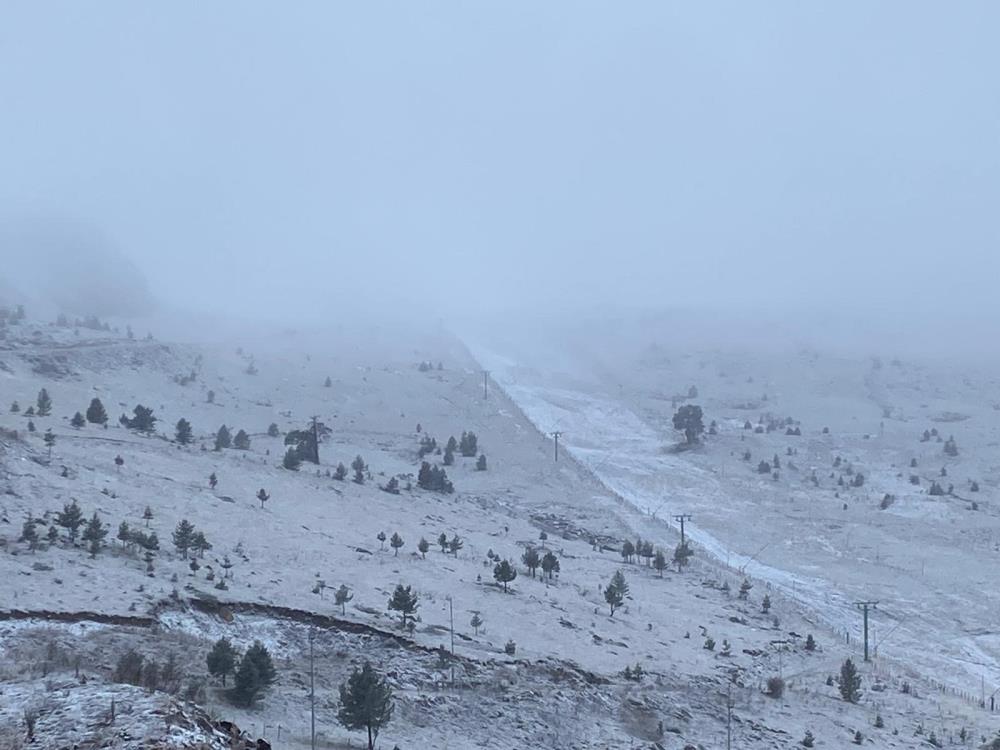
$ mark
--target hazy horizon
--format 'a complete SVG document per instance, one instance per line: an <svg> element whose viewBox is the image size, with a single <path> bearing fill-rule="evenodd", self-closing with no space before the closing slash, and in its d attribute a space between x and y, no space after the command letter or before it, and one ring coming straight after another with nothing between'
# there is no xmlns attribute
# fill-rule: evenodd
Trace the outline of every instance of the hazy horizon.
<svg viewBox="0 0 1000 750"><path fill-rule="evenodd" d="M885 318L895 328L914 321L996 321L1000 233L1000 103L995 78L1000 56L992 38L1000 10L987 2L944 8L929 3L717 5L639 3L613 10L600 4L359 6L242 4L146 6L111 2L94 7L63 3L9 5L0 35L0 155L0 246L9 287L73 257L72 281L91 291L101 310L124 297L107 289L148 282L150 294L170 309L317 323L348 308L376 309L435 317L539 311L687 309L743 314Z"/></svg>

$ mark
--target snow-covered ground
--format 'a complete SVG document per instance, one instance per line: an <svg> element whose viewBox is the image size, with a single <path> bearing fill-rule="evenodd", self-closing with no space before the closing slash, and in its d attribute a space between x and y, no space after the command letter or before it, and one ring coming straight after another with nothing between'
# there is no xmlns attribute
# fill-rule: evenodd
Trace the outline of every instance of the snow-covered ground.
<svg viewBox="0 0 1000 750"><path fill-rule="evenodd" d="M204 652L223 633L244 647L251 638L264 638L280 661L281 683L253 712L238 711L208 690L208 708L241 724L295 727L288 747L305 747L304 628L279 616L209 617L186 608L186 599L212 597L234 605L273 605L335 617L374 629L361 636L328 629L329 645L321 667L322 733L340 743L351 735L334 722L336 685L361 658L375 660L396 686L400 709L384 740L405 747L606 747L631 742L722 747L726 682L735 678L735 734L741 747L786 747L809 727L829 747L845 746L881 712L900 740L886 733L885 747L902 747L920 724L954 735L962 725L989 732L989 718L962 701L929 693L901 663L866 671L867 704L848 707L825 680L856 647L842 642L832 615L852 593L835 585L823 594L798 589L829 584L824 571L791 566L765 550L746 571L759 579L746 602L738 598L740 558L719 566L702 553L683 574L623 562L616 549L638 535L671 552L677 538L664 522L679 496L696 518L693 534L703 552L716 539L716 553L751 554L760 533L752 522L767 484L750 475L747 497L732 492L731 476L746 468L731 456L723 473L710 456L665 456L649 406L600 393L600 379L569 378L553 384L541 370L518 392L523 372L496 360L489 365L514 400L493 390L483 399L481 374L460 343L441 332L365 330L255 335L216 346L168 345L31 325L0 346L0 402L20 401L21 414L4 413L0 425L19 432L0 437L3 472L0 500L0 594L7 610L152 617L153 629L105 626L65 636L96 645L89 668L104 679L125 644L175 644L203 680ZM476 472L473 459L460 457L447 469L457 491L447 496L405 486L416 476L418 439L428 433L441 444L467 430L476 431L490 468ZM18 536L29 513L44 538L55 512L72 499L110 525L109 546L94 559L64 539L31 552ZM271 421L283 432L303 427L315 413L333 432L321 448L321 464L293 472L280 468L283 439L265 434ZM171 532L182 517L191 521L214 545L195 570L171 547ZM121 520L160 536L152 578L139 555L113 539ZM409 635L385 604L398 583L412 585L420 595L419 622ZM528 544L558 554L562 571L551 580L531 578L520 559ZM39 618L0 624L0 655L37 640ZM141 436L118 425L117 416L140 403L152 406L160 419L155 436ZM610 618L601 590L618 569L624 570L632 592L624 608ZM251 433L250 451L212 450L212 437L221 423ZM459 687L450 688L432 650L449 645L453 611ZM112 417L108 429L68 424L97 395ZM361 454L370 468L366 483L338 482L325 473ZM44 385L53 397L53 415L33 418L38 431L26 435L24 411ZM489 551L518 565L519 575L506 595L493 582ZM542 433L555 420L579 462L553 462L551 441ZM781 702L761 695L763 681L781 672L791 685ZM193 423L196 441L186 448L172 441L174 423L182 416ZM435 542L441 532L465 542L458 555L444 554ZM772 612L762 613L766 566L773 570ZM333 601L333 591L345 583L355 595L343 612ZM640 684L622 678L622 669L640 663L649 676ZM719 531L727 518L748 537L741 546ZM397 555L376 537L398 531L406 543ZM235 565L226 590L215 589L226 555ZM802 553L795 539L775 542L785 556ZM401 478L401 495L379 490L392 475ZM57 438L50 461L41 436L50 427ZM805 652L805 634L814 634L821 650ZM898 692L911 679L924 699ZM738 444L737 430L727 423L722 439ZM476 634L469 622L476 611L486 623ZM415 364L426 359L444 366L423 372ZM415 550L421 536L431 543L425 558ZM261 487L271 495L263 509L254 497ZM195 370L197 378L184 386L174 378ZM12 667L5 678L17 685L23 677ZM503 653L507 641L517 642L514 656Z"/></svg>

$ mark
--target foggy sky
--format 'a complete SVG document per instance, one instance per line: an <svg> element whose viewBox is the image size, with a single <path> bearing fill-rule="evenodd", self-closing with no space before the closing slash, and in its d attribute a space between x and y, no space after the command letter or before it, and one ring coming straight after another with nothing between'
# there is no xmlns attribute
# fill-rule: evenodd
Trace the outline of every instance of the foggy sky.
<svg viewBox="0 0 1000 750"><path fill-rule="evenodd" d="M1000 268L1000 6L992 2L486 3L8 2L0 10L0 220L76 221L132 259L167 305L237 312L265 305L290 314L314 314L371 299L432 311L588 304L880 308L956 308L995 316Z"/></svg>

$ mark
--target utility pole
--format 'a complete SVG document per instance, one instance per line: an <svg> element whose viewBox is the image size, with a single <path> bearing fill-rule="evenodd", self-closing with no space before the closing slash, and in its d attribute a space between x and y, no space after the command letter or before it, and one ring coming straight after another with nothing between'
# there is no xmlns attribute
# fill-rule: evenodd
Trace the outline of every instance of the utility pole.
<svg viewBox="0 0 1000 750"><path fill-rule="evenodd" d="M311 417L312 423L312 429L314 444L314 462L318 465L320 460L319 457L319 448L318 421L318 416L315 415Z"/></svg>
<svg viewBox="0 0 1000 750"><path fill-rule="evenodd" d="M449 597L449 605L451 648L451 681L452 687L454 687L455 679L455 658L454 635L453 603L453 598Z"/></svg>
<svg viewBox="0 0 1000 750"><path fill-rule="evenodd" d="M731 696L732 686L731 683L727 686L726 709L727 707L727 742L726 746L727 750L731 750L732 746L731 742L732 738L731 727L733 702Z"/></svg>
<svg viewBox="0 0 1000 750"><path fill-rule="evenodd" d="M310 675L310 704L311 726L311 750L315 750L315 740L316 736L315 727L315 702L314 679L314 630L311 626L308 633L309 649Z"/></svg>
<svg viewBox="0 0 1000 750"><path fill-rule="evenodd" d="M869 611L877 608L878 601L862 601L855 602L855 606L862 611L863 615L864 641L864 661L869 663Z"/></svg>
<svg viewBox="0 0 1000 750"><path fill-rule="evenodd" d="M560 431L555 431L550 433L554 439L555 443L555 461L558 462L559 450L559 439L563 433Z"/></svg>
<svg viewBox="0 0 1000 750"><path fill-rule="evenodd" d="M486 400L488 396L488 378L491 371L485 370L483 372L483 399Z"/></svg>
<svg viewBox="0 0 1000 750"><path fill-rule="evenodd" d="M681 538L681 546L683 547L685 544L685 521L693 519L690 514L678 514L676 515L672 515L673 519L679 522L680 526Z"/></svg>

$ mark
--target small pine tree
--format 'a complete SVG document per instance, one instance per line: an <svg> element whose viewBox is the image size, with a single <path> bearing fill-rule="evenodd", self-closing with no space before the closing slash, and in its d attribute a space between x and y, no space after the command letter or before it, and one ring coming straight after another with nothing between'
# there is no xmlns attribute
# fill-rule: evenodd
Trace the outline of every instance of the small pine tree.
<svg viewBox="0 0 1000 750"><path fill-rule="evenodd" d="M67 529L68 535L71 543L75 543L79 528L83 525L84 521L83 515L75 499L68 504L64 504L63 511L56 514L56 523L60 526Z"/></svg>
<svg viewBox="0 0 1000 750"><path fill-rule="evenodd" d="M71 420L71 424L75 429L80 429L86 425L86 421L83 415L78 410L74 415Z"/></svg>
<svg viewBox="0 0 1000 750"><path fill-rule="evenodd" d="M381 730L391 719L394 707L392 690L385 679L377 674L366 660L360 670L354 669L346 682L340 686L340 707L337 714L338 721L347 728L353 730L363 729L367 731L369 750L374 750L376 740Z"/></svg>
<svg viewBox="0 0 1000 750"><path fill-rule="evenodd" d="M857 703L860 697L861 677L851 659L849 657L843 664L841 668L839 690L844 701L851 703Z"/></svg>
<svg viewBox="0 0 1000 750"><path fill-rule="evenodd" d="M241 428L233 439L233 447L236 449L245 451L250 450L251 442L249 435Z"/></svg>
<svg viewBox="0 0 1000 750"><path fill-rule="evenodd" d="M48 449L48 456L51 460L52 449L56 443L56 436L52 433L51 429L47 429L44 434L43 439L45 444Z"/></svg>
<svg viewBox="0 0 1000 750"><path fill-rule="evenodd" d="M29 545L29 549L33 551L37 548L39 537L37 531L35 519L28 517L23 524L20 540L27 543Z"/></svg>
<svg viewBox="0 0 1000 750"><path fill-rule="evenodd" d="M522 555L522 561L528 569L532 578L535 578L536 571L541 562L541 557L538 551L533 547L529 546Z"/></svg>
<svg viewBox="0 0 1000 750"><path fill-rule="evenodd" d="M762 613L766 614L770 612L771 602L769 597L766 593L762 601L761 606Z"/></svg>
<svg viewBox="0 0 1000 750"><path fill-rule="evenodd" d="M390 540L390 545L394 550L394 556L398 556L398 550L404 546L404 541L398 532L394 532Z"/></svg>
<svg viewBox="0 0 1000 750"><path fill-rule="evenodd" d="M108 416L104 406L100 399L95 397L92 400L86 412L86 418L88 422L101 425L106 425L108 421Z"/></svg>
<svg viewBox="0 0 1000 750"><path fill-rule="evenodd" d="M483 626L483 621L481 617L479 612L474 612L472 617L470 621L470 625L474 628L474 632L478 637L478 632L479 628Z"/></svg>
<svg viewBox="0 0 1000 750"><path fill-rule="evenodd" d="M452 466L454 463L454 452L450 449L446 448L443 457L442 465L448 466Z"/></svg>
<svg viewBox="0 0 1000 750"><path fill-rule="evenodd" d="M186 445L190 444L193 438L192 426L188 420L182 418L176 423L175 430L175 438L176 442L182 445Z"/></svg>
<svg viewBox="0 0 1000 750"><path fill-rule="evenodd" d="M604 593L605 599L610 607L610 614L613 618L614 611L622 606L625 596L629 593L629 588L623 573L620 570L615 572L611 581L605 589Z"/></svg>
<svg viewBox="0 0 1000 750"><path fill-rule="evenodd" d="M808 748L812 748L814 745L814 735L807 729L801 742L802 746Z"/></svg>
<svg viewBox="0 0 1000 750"><path fill-rule="evenodd" d="M280 431L276 423L271 423L268 428L267 431L268 436L273 438L280 436Z"/></svg>
<svg viewBox="0 0 1000 750"><path fill-rule="evenodd" d="M480 454L477 460L476 465L476 471L487 471L487 460L485 454Z"/></svg>
<svg viewBox="0 0 1000 750"><path fill-rule="evenodd" d="M384 550L384 542L386 541L387 537L384 531L380 531L376 537L380 543L380 550Z"/></svg>
<svg viewBox="0 0 1000 750"><path fill-rule="evenodd" d="M749 592L752 588L752 584L750 583L748 579L744 579L740 587L739 599L744 600L748 599Z"/></svg>
<svg viewBox="0 0 1000 750"><path fill-rule="evenodd" d="M292 471L298 471L301 465L301 460L297 451L294 447L289 447L284 455L282 463L283 468Z"/></svg>
<svg viewBox="0 0 1000 750"><path fill-rule="evenodd" d="M516 569L508 560L503 560L495 565L493 573L495 580L502 585L504 593L508 592L508 584L517 578L517 573Z"/></svg>
<svg viewBox="0 0 1000 750"><path fill-rule="evenodd" d="M15 414L20 412L20 406L17 400L13 401L10 407L10 412Z"/></svg>
<svg viewBox="0 0 1000 750"><path fill-rule="evenodd" d="M662 578L664 569L667 567L667 562L664 554L662 550L657 550L653 562L654 568L658 571L659 577Z"/></svg>
<svg viewBox="0 0 1000 750"><path fill-rule="evenodd" d="M362 457L359 454L352 462L351 467L354 471L354 476L353 481L358 484L364 484L366 465Z"/></svg>
<svg viewBox="0 0 1000 750"><path fill-rule="evenodd" d="M442 532L439 536L437 541L441 549L442 553L446 553L448 550L448 538L446 534Z"/></svg>
<svg viewBox="0 0 1000 750"><path fill-rule="evenodd" d="M456 534L452 538L448 543L449 551L452 554L457 558L458 552L463 548L464 544L463 540Z"/></svg>
<svg viewBox="0 0 1000 750"><path fill-rule="evenodd" d="M182 519L178 524L173 533L172 538L173 543L178 552L182 555L184 559L187 559L188 550L191 549L195 531L194 526L186 519Z"/></svg>
<svg viewBox="0 0 1000 750"><path fill-rule="evenodd" d="M346 479L347 473L347 468L342 462L337 464L333 477L335 480L342 481Z"/></svg>
<svg viewBox="0 0 1000 750"><path fill-rule="evenodd" d="M332 382L331 377L327 376L324 382L324 387L328 388L332 387Z"/></svg>
<svg viewBox="0 0 1000 750"><path fill-rule="evenodd" d="M353 598L353 594L351 594L349 589L346 585L342 584L335 593L335 603L342 607L342 615L346 615L346 604Z"/></svg>
<svg viewBox="0 0 1000 750"><path fill-rule="evenodd" d="M47 389L43 388L38 393L36 404L37 412L38 416L49 416L51 413L52 401L48 393Z"/></svg>
<svg viewBox="0 0 1000 750"><path fill-rule="evenodd" d="M276 681L276 674L271 657L265 646L259 641L255 641L242 658L234 679L234 685L232 696L238 705L249 707L260 693Z"/></svg>
<svg viewBox="0 0 1000 750"><path fill-rule="evenodd" d="M555 554L551 551L547 551L541 561L541 566L543 571L551 581L554 573L558 573L560 570L560 563Z"/></svg>
<svg viewBox="0 0 1000 750"><path fill-rule="evenodd" d="M266 502L270 499L270 495L266 491L264 488L260 488L256 494L256 498L260 501L261 505L261 509L263 509Z"/></svg>
<svg viewBox="0 0 1000 750"><path fill-rule="evenodd" d="M226 425L222 425L218 430L215 439L215 450L218 451L230 448L232 443L231 433Z"/></svg>
<svg viewBox="0 0 1000 750"><path fill-rule="evenodd" d="M153 512L150 506L147 505L145 509L143 514L143 518L145 522L146 527L148 528L149 522L154 516Z"/></svg>
<svg viewBox="0 0 1000 750"><path fill-rule="evenodd" d="M853 740L853 743L857 745L862 745L864 740L863 736L860 730L856 730Z"/></svg>
<svg viewBox="0 0 1000 750"><path fill-rule="evenodd" d="M220 638L213 646L206 658L209 673L214 677L221 677L224 688L226 684L226 676L233 672L236 665L237 653L228 638Z"/></svg>
<svg viewBox="0 0 1000 750"><path fill-rule="evenodd" d="M389 600L388 609L400 612L403 627L406 628L407 618L413 616L419 605L417 593L411 591L411 586L405 586L398 584Z"/></svg>
<svg viewBox="0 0 1000 750"><path fill-rule="evenodd" d="M418 543L418 550L421 554L422 558L426 559L426 553L429 549L429 542L423 537L421 537Z"/></svg>
<svg viewBox="0 0 1000 750"><path fill-rule="evenodd" d="M816 650L816 643L814 638L812 634L808 634L806 639L805 646L805 651L812 652Z"/></svg>
<svg viewBox="0 0 1000 750"><path fill-rule="evenodd" d="M101 521L95 511L87 524L82 535L82 539L89 544L89 551L92 558L96 556L100 551L103 545L103 540L108 535L108 530Z"/></svg>

